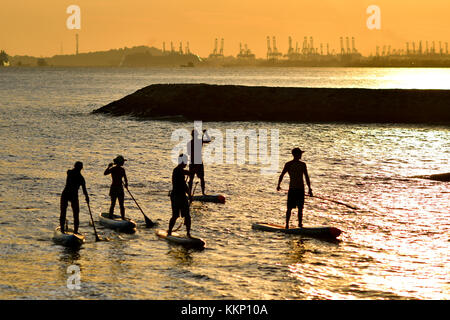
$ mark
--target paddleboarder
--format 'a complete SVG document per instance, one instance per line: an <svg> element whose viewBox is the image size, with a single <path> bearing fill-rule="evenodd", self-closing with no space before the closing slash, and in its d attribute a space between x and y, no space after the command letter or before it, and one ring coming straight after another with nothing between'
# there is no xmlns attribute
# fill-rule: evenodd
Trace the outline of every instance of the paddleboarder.
<svg viewBox="0 0 450 320"><path fill-rule="evenodd" d="M192 190L193 182L195 174L200 179L200 183L203 195L207 195L205 193L204 167L202 159L202 152L203 144L211 143L211 139L208 134L206 128L203 132L201 138L199 136L198 131L194 129L191 133L192 139L188 142L187 147L187 152L189 156L190 161L189 168L189 190Z"/></svg>
<svg viewBox="0 0 450 320"><path fill-rule="evenodd" d="M85 178L81 175L81 171L83 168L83 163L79 161L74 163L74 168L67 171L66 185L61 195L60 202L60 229L62 233L65 233L65 228L66 214L69 200L70 201L73 213L74 223L74 234L78 234L79 222L79 206L78 191L80 186L81 186L86 199L86 202L89 203L89 198L86 187Z"/></svg>
<svg viewBox="0 0 450 320"><path fill-rule="evenodd" d="M112 179L112 183L110 189L111 204L109 212L109 218L112 219L114 218L114 209L117 199L119 202L121 218L125 221L124 193L123 186L128 187L128 182L125 170L123 167L125 161L127 161L123 156L119 155L112 161L115 163L110 163L104 173L104 175L111 174Z"/></svg>
<svg viewBox="0 0 450 320"><path fill-rule="evenodd" d="M287 202L286 221L286 229L289 229L289 222L292 210L296 207L298 208L298 219L300 229L302 226L302 222L305 192L303 177L304 175L309 191L309 196L313 196L309 177L306 164L300 160L304 152L299 148L294 148L291 152L294 158L294 159L286 163L280 176L278 182L277 191L280 191L281 187L280 186L284 176L287 172L289 174L290 180Z"/></svg>
<svg viewBox="0 0 450 320"><path fill-rule="evenodd" d="M190 196L190 190L186 184L185 179L185 175L190 175L190 172L185 169L187 165L188 159L187 155L181 154L178 158L178 163L177 167L173 170L172 177L172 190L170 194L171 203L172 211L172 216L169 222L169 226L167 234L170 235L178 217L183 217L187 232L187 236L191 237L190 233L191 225L191 219L189 210L189 206L188 195Z"/></svg>

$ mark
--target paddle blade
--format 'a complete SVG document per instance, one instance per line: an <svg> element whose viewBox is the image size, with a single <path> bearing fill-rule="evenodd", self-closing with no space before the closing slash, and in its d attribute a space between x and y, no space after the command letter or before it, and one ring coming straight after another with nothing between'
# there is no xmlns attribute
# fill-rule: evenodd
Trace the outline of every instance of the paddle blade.
<svg viewBox="0 0 450 320"><path fill-rule="evenodd" d="M144 215L144 217L146 225L147 228L151 228L155 226L157 224L155 223L150 219L148 217Z"/></svg>

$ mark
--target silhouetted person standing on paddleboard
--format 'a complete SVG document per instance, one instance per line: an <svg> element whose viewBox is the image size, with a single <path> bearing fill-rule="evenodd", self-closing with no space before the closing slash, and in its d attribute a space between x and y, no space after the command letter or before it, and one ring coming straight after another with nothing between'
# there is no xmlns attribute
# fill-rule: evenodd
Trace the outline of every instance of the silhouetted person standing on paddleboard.
<svg viewBox="0 0 450 320"><path fill-rule="evenodd" d="M113 160L114 164L110 163L104 173L104 175L111 174L112 179L112 183L110 189L111 204L109 212L109 218L113 220L114 214L114 208L117 199L119 202L121 218L125 220L124 194L123 186L128 187L128 183L126 173L123 167L125 161L128 161L122 157L124 156L119 155Z"/></svg>
<svg viewBox="0 0 450 320"><path fill-rule="evenodd" d="M284 176L287 172L289 174L290 180L287 203L286 220L286 229L290 228L289 227L289 222L291 214L292 209L298 206L298 215L299 227L302 228L302 222L305 191L303 177L304 175L309 191L309 196L313 196L309 178L306 164L300 160L304 151L298 148L293 148L292 153L294 159L286 163L280 176L278 182L277 191L280 191L281 187L280 186Z"/></svg>
<svg viewBox="0 0 450 320"><path fill-rule="evenodd" d="M185 179L185 175L189 175L191 173L185 169L188 159L187 155L181 154L178 159L178 163L177 167L173 170L172 177L172 190L170 194L171 203L172 211L172 216L169 222L169 227L167 232L169 236L170 235L174 226L176 221L180 215L184 218L184 222L186 226L187 234L188 237L191 237L190 233L191 225L191 219L189 209L189 205L188 196L190 196L190 190L186 184Z"/></svg>
<svg viewBox="0 0 450 320"><path fill-rule="evenodd" d="M69 200L71 202L71 206L73 211L74 225L74 234L78 233L79 223L79 206L78 191L80 186L81 186L87 202L89 203L89 197L86 189L85 178L81 175L81 171L83 168L83 163L78 161L75 164L73 169L67 171L67 175L66 184L64 189L61 195L60 206L60 228L62 233L66 232L65 228L66 214Z"/></svg>
<svg viewBox="0 0 450 320"><path fill-rule="evenodd" d="M203 144L212 142L206 130L204 130L200 139L198 133L195 129L191 131L192 139L188 143L187 148L187 152L189 156L190 161L189 168L189 190L193 190L192 189L193 182L195 174L199 178L203 195L205 195L205 186L204 171L204 167L202 159L202 152Z"/></svg>

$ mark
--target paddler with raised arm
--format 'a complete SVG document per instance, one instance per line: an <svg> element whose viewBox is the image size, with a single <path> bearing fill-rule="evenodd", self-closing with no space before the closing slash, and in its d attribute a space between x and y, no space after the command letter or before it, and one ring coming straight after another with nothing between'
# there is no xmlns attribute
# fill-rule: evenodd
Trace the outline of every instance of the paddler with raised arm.
<svg viewBox="0 0 450 320"><path fill-rule="evenodd" d="M200 138L198 132L195 128L191 133L192 138L187 145L187 154L188 152L190 162L189 167L189 189L192 193L193 182L195 174L200 180L201 189L204 196L205 194L205 188L204 167L202 158L202 154L203 144L211 143L211 139L208 134L206 129L202 131L202 135Z"/></svg>
<svg viewBox="0 0 450 320"><path fill-rule="evenodd" d="M286 221L286 229L289 229L289 222L292 210L296 207L298 208L298 217L299 227L302 228L303 206L304 208L305 191L303 177L304 175L309 191L309 196L313 196L309 177L306 164L300 160L304 152L299 148L294 148L291 152L294 158L294 159L286 163L278 180L277 191L280 191L281 187L280 186L284 176L287 172L289 174L290 180L287 202Z"/></svg>
<svg viewBox="0 0 450 320"><path fill-rule="evenodd" d="M109 212L109 218L112 219L114 218L114 209L116 201L119 200L120 212L122 220L125 220L124 192L123 186L128 187L128 182L125 170L123 167L125 161L127 161L123 156L119 155L113 160L114 164L110 163L107 168L104 172L104 176L105 175L111 174L112 179L112 183L110 189L111 204Z"/></svg>
<svg viewBox="0 0 450 320"><path fill-rule="evenodd" d="M85 178L81 175L81 171L83 168L83 163L79 161L74 163L74 168L67 171L66 185L61 195L60 202L60 232L65 233L65 228L66 214L69 200L70 201L73 213L74 223L74 228L73 230L74 234L78 234L79 222L79 207L78 190L81 185L87 203L89 203L89 198L86 187Z"/></svg>
<svg viewBox="0 0 450 320"><path fill-rule="evenodd" d="M189 206L188 195L190 198L190 190L186 184L185 179L185 175L189 176L190 172L185 169L187 165L188 159L187 155L181 153L178 158L178 164L173 171L172 176L172 189L170 195L172 212L172 216L170 220L168 229L167 234L171 235L174 226L179 216L183 217L185 226L186 226L187 236L191 237L190 233L191 225L191 219L189 210Z"/></svg>

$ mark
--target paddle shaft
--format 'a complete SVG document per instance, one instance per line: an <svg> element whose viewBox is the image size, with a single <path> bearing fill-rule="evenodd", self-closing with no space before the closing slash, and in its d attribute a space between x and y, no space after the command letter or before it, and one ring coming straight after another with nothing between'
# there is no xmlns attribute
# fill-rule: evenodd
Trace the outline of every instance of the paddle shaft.
<svg viewBox="0 0 450 320"><path fill-rule="evenodd" d="M147 226L153 226L154 224L145 214L141 208L132 194L129 190L127 186L126 189L130 195L143 215Z"/></svg>
<svg viewBox="0 0 450 320"><path fill-rule="evenodd" d="M336 200L326 198L318 196L312 196L323 200L324 200L336 203L337 204L343 205L354 210L358 210L358 208L344 203Z"/></svg>
<svg viewBox="0 0 450 320"><path fill-rule="evenodd" d="M189 207L190 209L190 206L193 200L193 195L194 197L195 190L198 184L198 180L195 184L192 194L190 196Z"/></svg>
<svg viewBox="0 0 450 320"><path fill-rule="evenodd" d="M92 214L89 202L87 201L86 200L88 208L91 220L93 226L96 239L96 241L100 241L100 239L97 233L95 225Z"/></svg>
<svg viewBox="0 0 450 320"><path fill-rule="evenodd" d="M328 201L338 204L343 205L354 210L358 210L358 208L347 204L339 201L323 197L319 196L312 196L314 199L314 197L319 199ZM289 190L282 189L280 190L287 191Z"/></svg>

